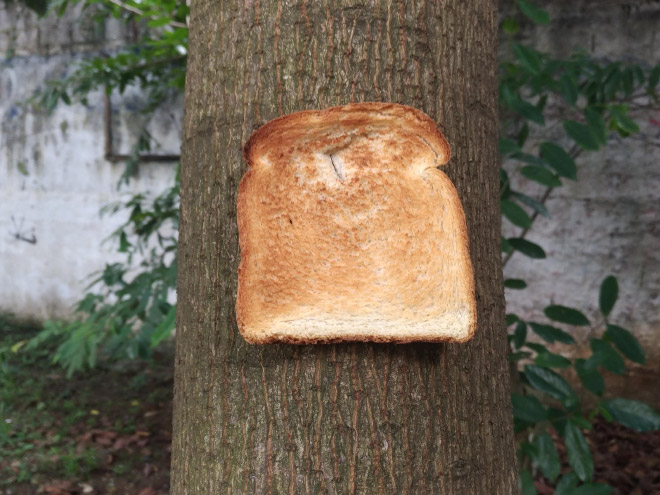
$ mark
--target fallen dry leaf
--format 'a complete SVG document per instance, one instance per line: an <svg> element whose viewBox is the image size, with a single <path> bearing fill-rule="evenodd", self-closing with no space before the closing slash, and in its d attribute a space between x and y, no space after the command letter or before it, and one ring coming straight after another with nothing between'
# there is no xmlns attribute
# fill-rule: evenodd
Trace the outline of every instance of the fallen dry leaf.
<svg viewBox="0 0 660 495"><path fill-rule="evenodd" d="M148 477L153 471L154 473L154 465L150 463L146 463L143 468L143 473L145 477Z"/></svg>
<svg viewBox="0 0 660 495"><path fill-rule="evenodd" d="M50 495L71 495L78 492L73 483L67 480L55 480L48 484L43 486L39 487L38 492L43 493Z"/></svg>

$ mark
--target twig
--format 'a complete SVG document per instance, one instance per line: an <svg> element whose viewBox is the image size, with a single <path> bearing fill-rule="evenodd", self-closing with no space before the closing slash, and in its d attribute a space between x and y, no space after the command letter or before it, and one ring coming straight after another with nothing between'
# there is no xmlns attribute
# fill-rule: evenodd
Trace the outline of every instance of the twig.
<svg viewBox="0 0 660 495"><path fill-rule="evenodd" d="M540 214L536 210L532 215L530 219L530 225L524 229L521 233L519 237L524 239L527 234L531 228L532 225L538 216ZM551 193L554 187L547 187L546 191L540 201L541 204L544 205ZM512 249L505 258L503 262L503 267L505 266L516 251Z"/></svg>
<svg viewBox="0 0 660 495"><path fill-rule="evenodd" d="M538 218L539 212L535 210L530 219L530 225L524 229L518 237L524 239L530 230L534 222ZM568 154L575 160L581 154L583 150L576 145L575 145L570 149ZM547 187L542 197L539 202L544 206L551 193L554 189L554 187ZM515 254L516 250L512 249L506 256L503 261L503 269L514 254Z"/></svg>
<svg viewBox="0 0 660 495"><path fill-rule="evenodd" d="M144 12L141 10L125 3L120 0L108 0L113 4L117 5L121 8L141 16L144 16ZM174 27L187 28L187 25L178 21L170 20L168 24ZM151 16L150 19L159 19L155 16Z"/></svg>

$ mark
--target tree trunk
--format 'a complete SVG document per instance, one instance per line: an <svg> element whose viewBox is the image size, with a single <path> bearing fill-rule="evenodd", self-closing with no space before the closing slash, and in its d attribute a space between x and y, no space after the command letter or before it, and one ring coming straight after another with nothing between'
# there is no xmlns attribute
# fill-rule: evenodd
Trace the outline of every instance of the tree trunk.
<svg viewBox="0 0 660 495"><path fill-rule="evenodd" d="M501 259L497 152L496 69L497 2L492 0L427 0L239 1L197 0L191 6L190 53L186 91L181 191L181 219L172 494L403 494L510 495L518 491L510 410ZM452 148L452 159L446 170L456 185L465 208L475 271L479 325L475 339L468 344L430 345L347 344L300 346L284 345L248 346L237 332L234 308L239 258L236 219L237 186L246 166L241 157L242 147L253 130L272 118L301 109L319 108L356 101L392 101L420 108L441 124Z"/></svg>

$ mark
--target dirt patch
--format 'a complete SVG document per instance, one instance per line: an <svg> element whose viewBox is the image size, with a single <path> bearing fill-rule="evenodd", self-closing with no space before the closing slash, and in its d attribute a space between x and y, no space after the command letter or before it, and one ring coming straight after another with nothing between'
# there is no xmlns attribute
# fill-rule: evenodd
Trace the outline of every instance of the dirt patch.
<svg viewBox="0 0 660 495"><path fill-rule="evenodd" d="M0 449L0 495L46 494L51 495L113 494L130 495L166 495L169 491L169 476L172 410L172 374L173 354L171 348L158 353L148 366L143 362L128 363L83 373L68 380L63 372L49 365L49 349L36 353L21 353L16 344L26 337L24 332L0 333Z"/></svg>

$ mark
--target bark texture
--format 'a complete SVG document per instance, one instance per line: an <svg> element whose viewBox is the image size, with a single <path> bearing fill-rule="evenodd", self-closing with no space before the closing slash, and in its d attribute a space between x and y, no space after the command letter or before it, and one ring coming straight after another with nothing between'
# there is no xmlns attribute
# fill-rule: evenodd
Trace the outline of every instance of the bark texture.
<svg viewBox="0 0 660 495"><path fill-rule="evenodd" d="M181 194L181 220L172 494L404 494L509 495L517 491L509 392L501 265L497 149L496 74L497 1L489 0L235 1L197 0L191 6L190 53L186 93ZM475 339L467 344L420 344L404 345L344 344L321 346L248 346L236 330L234 307L239 256L236 221L236 191L245 167L240 150L252 131L270 119L297 110L342 104L353 101L392 101L421 108L441 125L450 143L453 157L446 171L456 185L465 208L476 280L479 325Z"/></svg>

